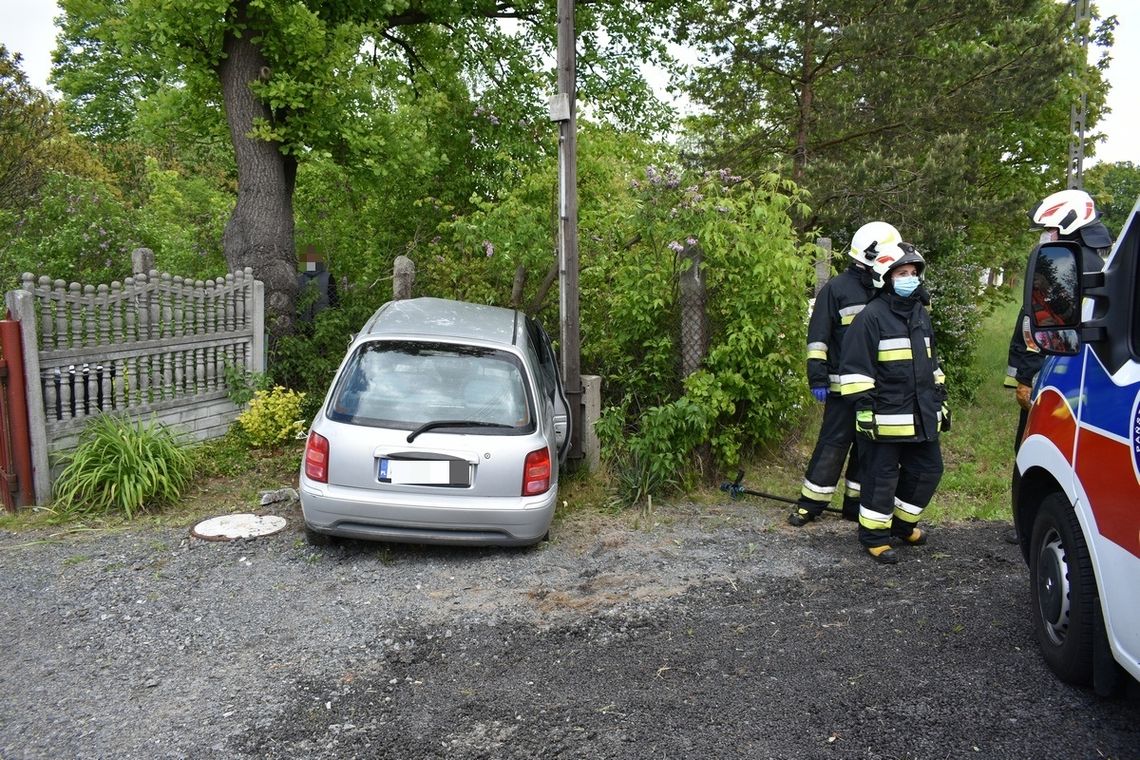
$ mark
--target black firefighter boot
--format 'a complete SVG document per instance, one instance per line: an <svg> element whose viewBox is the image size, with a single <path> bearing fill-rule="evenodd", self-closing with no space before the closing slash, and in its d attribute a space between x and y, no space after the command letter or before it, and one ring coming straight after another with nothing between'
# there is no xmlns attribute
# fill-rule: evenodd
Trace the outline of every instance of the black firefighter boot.
<svg viewBox="0 0 1140 760"><path fill-rule="evenodd" d="M869 555L872 559L881 564L897 564L899 560L897 552L889 545L880 545L882 546L867 547L866 549Z"/></svg>
<svg viewBox="0 0 1140 760"><path fill-rule="evenodd" d="M799 507L789 515L787 520L788 524L794 527L802 527L813 521L817 518L817 514L801 506Z"/></svg>

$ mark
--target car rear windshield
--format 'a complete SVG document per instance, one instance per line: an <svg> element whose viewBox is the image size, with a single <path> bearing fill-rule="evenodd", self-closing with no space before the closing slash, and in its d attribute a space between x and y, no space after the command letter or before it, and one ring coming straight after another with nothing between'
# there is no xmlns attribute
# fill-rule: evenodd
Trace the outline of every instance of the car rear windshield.
<svg viewBox="0 0 1140 760"><path fill-rule="evenodd" d="M360 425L413 429L432 421L487 422L487 429L468 426L463 429L466 434L521 434L534 430L533 415L521 364L517 356L505 351L473 346L403 341L377 341L361 345L347 363L336 388L327 415L332 420Z"/></svg>

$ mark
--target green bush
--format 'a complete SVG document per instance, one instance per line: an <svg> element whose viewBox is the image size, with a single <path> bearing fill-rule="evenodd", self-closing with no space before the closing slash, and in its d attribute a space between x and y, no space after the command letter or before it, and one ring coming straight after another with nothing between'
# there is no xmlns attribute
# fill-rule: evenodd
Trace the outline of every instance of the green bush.
<svg viewBox="0 0 1140 760"><path fill-rule="evenodd" d="M353 336L390 294L367 288L353 288L340 294L340 306L321 311L311 323L299 323L295 334L278 338L271 345L268 366L268 372L273 384L302 391L305 395L299 416L312 419L323 400L338 367Z"/></svg>
<svg viewBox="0 0 1140 760"><path fill-rule="evenodd" d="M38 201L9 223L0 228L0 249L5 250L0 262L0 288L15 287L22 272L80 282L107 282L121 280L130 274L131 251L143 242L134 224L131 211L109 184L52 172L40 191Z"/></svg>
<svg viewBox="0 0 1140 760"><path fill-rule="evenodd" d="M272 386L270 378L266 374L257 372L249 372L242 366L227 361L224 365L223 375L226 386L226 397L237 406L242 407L249 403L253 398L256 391L267 390Z"/></svg>
<svg viewBox="0 0 1140 760"><path fill-rule="evenodd" d="M174 169L162 169L154 158L147 156L145 160L147 196L144 203L134 212L139 236L156 253L156 269L192 278L212 278L228 270L221 244L224 228L234 203L232 196L216 187L210 178L192 175L186 176Z"/></svg>
<svg viewBox="0 0 1140 760"><path fill-rule="evenodd" d="M148 194L141 206L135 207L112 182L51 172L32 203L21 211L0 211L0 247L6 254L0 258L0 290L16 287L23 272L84 283L109 283L131 275L131 252L142 245L155 251L157 269L192 278L213 278L227 271L220 240L233 201L204 178L180 176L176 171L159 169L156 161L147 158L146 190Z"/></svg>
<svg viewBox="0 0 1140 760"><path fill-rule="evenodd" d="M806 391L803 369L808 297L817 249L797 231L793 219L809 217L803 192L774 174L746 180L726 170L702 173L675 166L651 146L602 128L583 128L579 145L579 244L581 369L602 378L604 420L597 428L604 455L620 473L631 467L638 473L627 490L635 494L692 485L713 470L735 465L744 452L780 438L802 412ZM521 303L529 307L552 263L550 190L555 168L552 162L537 166L504 195L476 203L476 211L456 214L418 254L416 286L421 293L506 305L520 267L527 275ZM700 249L705 280L708 351L699 370L688 377L681 375L679 281L690 274L685 252ZM548 329L558 326L557 289L533 310Z"/></svg>
<svg viewBox="0 0 1140 760"><path fill-rule="evenodd" d="M194 461L173 433L160 423L129 420L110 415L100 415L89 422L81 433L77 447L60 458L64 467L54 487L54 505L60 517L117 512L129 518L149 508L163 506L176 500L190 480Z"/></svg>
<svg viewBox="0 0 1140 760"><path fill-rule="evenodd" d="M306 393L286 389L280 385L271 389L255 391L248 409L240 414L237 420L253 446L260 448L271 448L294 438L305 429L304 420L300 418L302 406Z"/></svg>
<svg viewBox="0 0 1140 760"><path fill-rule="evenodd" d="M232 426L223 436L202 442L193 449L196 464L195 469L195 477L200 481L216 478L226 478L239 477L251 469L254 463L249 441L243 429L239 426Z"/></svg>
<svg viewBox="0 0 1140 760"><path fill-rule="evenodd" d="M736 465L743 452L780 438L801 412L804 386L802 370L807 310L806 294L814 248L798 242L791 215L800 212L801 196L793 186L773 176L761 178L756 185L723 172L693 176L676 169L649 168L637 185L643 199L636 221L639 241L626 256L614 259L608 278L614 285L604 304L607 328L592 347L606 352L599 369L607 389L618 389L622 397L608 399L611 409L598 432L609 456L638 462L655 477L644 481L690 486L711 470ZM677 283L688 267L677 255L694 246L703 252L702 272L707 284L708 352L699 370L684 378L679 370ZM694 461L693 454L706 451L708 455Z"/></svg>

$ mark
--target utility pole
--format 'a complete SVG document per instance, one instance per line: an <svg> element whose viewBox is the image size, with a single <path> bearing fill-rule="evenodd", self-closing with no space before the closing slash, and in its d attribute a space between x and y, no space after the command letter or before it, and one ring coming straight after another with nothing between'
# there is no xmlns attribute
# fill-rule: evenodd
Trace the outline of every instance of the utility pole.
<svg viewBox="0 0 1140 760"><path fill-rule="evenodd" d="M1082 84L1079 98L1071 104L1069 156L1067 175L1067 189L1083 189L1083 162L1085 154L1085 130L1087 95ZM1080 42L1082 52L1079 66L1083 68L1087 63L1088 40L1087 25L1090 19L1089 0L1072 0L1075 9L1074 20L1074 38ZM1083 82L1084 72L1079 70L1074 74Z"/></svg>
<svg viewBox="0 0 1140 760"><path fill-rule="evenodd" d="M558 91L550 105L551 118L559 122L559 182L558 205L559 226L558 245L560 281L560 337L562 361L562 379L570 407L572 426L571 445L568 456L572 459L583 459L583 394L580 369L579 274L578 256L576 167L576 63L574 17L574 0L557 0L557 73Z"/></svg>

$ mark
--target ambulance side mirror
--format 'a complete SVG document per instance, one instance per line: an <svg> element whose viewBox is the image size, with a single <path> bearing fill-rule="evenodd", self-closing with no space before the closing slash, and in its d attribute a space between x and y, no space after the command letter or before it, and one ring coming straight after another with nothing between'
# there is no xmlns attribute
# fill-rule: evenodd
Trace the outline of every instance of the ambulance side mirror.
<svg viewBox="0 0 1140 760"><path fill-rule="evenodd" d="M1081 305L1081 251L1077 242L1057 241L1039 245L1030 257L1026 273L1023 303L1024 312L1029 318L1029 331L1034 342L1047 354L1076 355L1080 349Z"/></svg>

